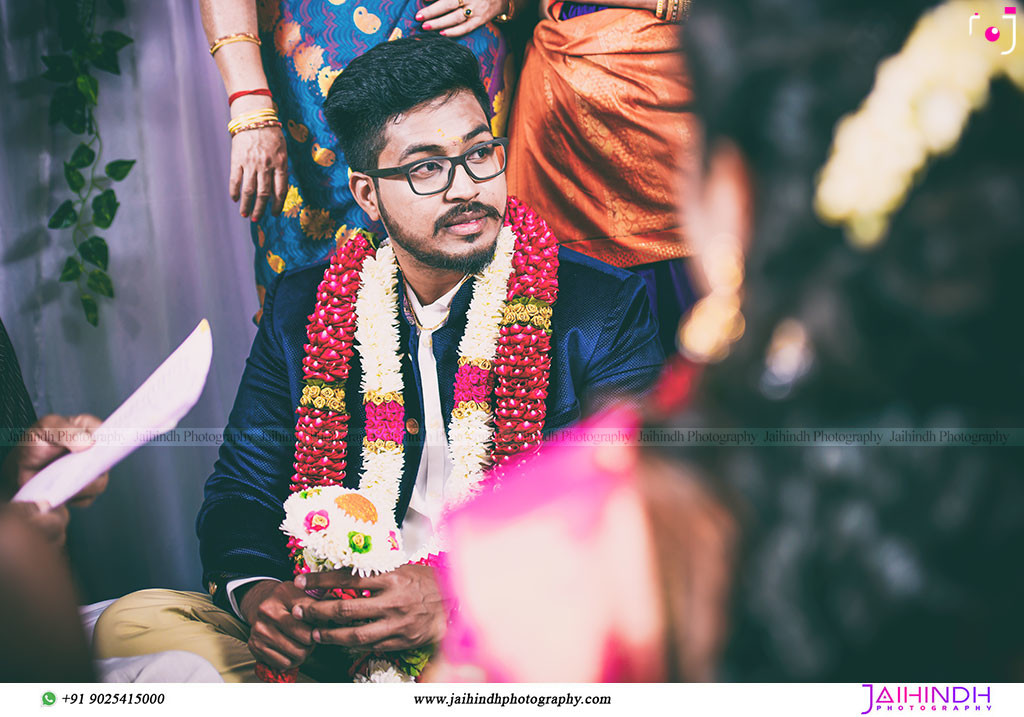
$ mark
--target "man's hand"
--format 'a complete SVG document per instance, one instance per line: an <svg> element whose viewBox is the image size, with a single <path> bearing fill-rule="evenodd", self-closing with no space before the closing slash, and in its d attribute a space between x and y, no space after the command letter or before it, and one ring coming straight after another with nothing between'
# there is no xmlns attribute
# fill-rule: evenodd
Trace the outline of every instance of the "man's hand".
<svg viewBox="0 0 1024 717"><path fill-rule="evenodd" d="M15 491L20 488L50 463L69 452L82 452L93 445L92 433L102 422L96 417L85 413L74 416L46 415L28 428L17 446L8 455L2 468L5 486L12 487ZM103 474L71 499L70 504L77 507L89 505L107 486L109 474Z"/></svg>
<svg viewBox="0 0 1024 717"><path fill-rule="evenodd" d="M311 634L313 628L292 616L291 611L299 600L308 596L291 582L280 582L265 580L257 583L246 592L239 607L242 614L251 627L248 645L250 651L257 660L279 671L283 671L299 666L305 662L315 646Z"/></svg>
<svg viewBox="0 0 1024 717"><path fill-rule="evenodd" d="M97 417L86 414L69 417L48 414L27 429L20 442L8 455L1 469L4 491L13 494L50 463L69 452L79 452L93 446L92 431L102 423ZM65 543L68 511L64 505L48 511L46 506L24 503L13 503L10 510L21 513L55 545L61 546ZM75 506L87 506L107 487L108 474L104 474L80 491L69 503Z"/></svg>
<svg viewBox="0 0 1024 717"><path fill-rule="evenodd" d="M304 574L296 578L296 583L307 589L353 588L358 592L371 591L370 597L347 600L303 598L293 609L292 615L318 627L313 630L313 641L324 644L334 644L368 650L391 651L417 647L440 641L446 630L446 611L433 569L423 565L405 565L392 572L369 578L361 578L342 571Z"/></svg>
<svg viewBox="0 0 1024 717"><path fill-rule="evenodd" d="M4 513L11 515L21 515L30 526L39 531L48 542L55 547L61 548L66 540L66 531L69 518L69 513L67 507L63 506L47 511L40 509L47 507L29 502L13 502L4 507Z"/></svg>

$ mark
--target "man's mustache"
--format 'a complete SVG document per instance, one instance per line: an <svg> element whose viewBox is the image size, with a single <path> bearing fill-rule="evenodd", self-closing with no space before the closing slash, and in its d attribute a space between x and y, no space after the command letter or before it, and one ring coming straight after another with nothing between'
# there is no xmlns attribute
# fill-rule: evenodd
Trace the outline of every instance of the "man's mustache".
<svg viewBox="0 0 1024 717"><path fill-rule="evenodd" d="M439 218L435 223L435 234L439 233L443 229L447 226L454 223L459 218L465 215L482 213L486 216L500 221L503 215L494 207L478 202L471 202L466 204L454 207Z"/></svg>

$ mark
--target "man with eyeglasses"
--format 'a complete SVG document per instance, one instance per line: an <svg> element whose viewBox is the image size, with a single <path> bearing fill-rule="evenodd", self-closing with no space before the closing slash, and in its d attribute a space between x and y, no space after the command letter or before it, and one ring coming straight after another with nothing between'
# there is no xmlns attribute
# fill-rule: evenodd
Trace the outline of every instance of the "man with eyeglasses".
<svg viewBox="0 0 1024 717"><path fill-rule="evenodd" d="M412 563L379 577L360 578L342 570L293 578L294 565L279 528L288 492L332 479L357 488L371 451L388 450L367 417L383 399L372 385L383 370L369 350L372 343L396 340L403 419L395 514L408 555L430 543L453 492L453 474L464 472L467 446L454 426L473 410L484 411L486 438L473 448L500 463L503 457L532 451L541 439L615 397L640 393L654 381L664 359L643 282L631 274L545 241L544 224L506 192L507 139L492 136L487 96L475 57L457 43L434 35L384 42L351 63L331 87L323 110L352 168L349 186L359 206L388 230L373 260L394 256L395 278L380 295L396 304L392 322L386 306L364 300L377 273L346 271L339 257L350 256L360 238L349 239L330 263L287 272L268 290L261 322L197 523L205 577L211 596L150 590L125 597L107 611L96 632L101 654L132 654L173 647L198 652L216 665L227 681L253 679L254 660L280 672L296 669L315 679L345 679L342 654L352 649L385 652L434 644L444 636L449 608L441 602L434 566ZM307 399L327 385L344 397L344 438L318 438L309 453L295 443L296 414L334 420ZM488 387L488 398L455 405L459 379L474 373ZM488 286L500 295L494 317L473 308ZM313 599L305 590L355 590L357 600ZM319 455L346 456L326 473L308 460ZM346 380L323 381L349 350ZM354 295L357 316L345 324L343 308ZM480 328L493 320L490 334Z"/></svg>

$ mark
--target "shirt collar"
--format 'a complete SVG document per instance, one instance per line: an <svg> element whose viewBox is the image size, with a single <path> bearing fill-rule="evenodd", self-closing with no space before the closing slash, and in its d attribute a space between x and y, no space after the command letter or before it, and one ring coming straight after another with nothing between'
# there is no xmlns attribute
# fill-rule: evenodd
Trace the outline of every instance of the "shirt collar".
<svg viewBox="0 0 1024 717"><path fill-rule="evenodd" d="M460 281L446 293L434 302L426 306L422 305L412 287L403 279L404 284L411 309L422 325L431 325L432 320L435 323L450 310L454 298L465 281Z"/></svg>

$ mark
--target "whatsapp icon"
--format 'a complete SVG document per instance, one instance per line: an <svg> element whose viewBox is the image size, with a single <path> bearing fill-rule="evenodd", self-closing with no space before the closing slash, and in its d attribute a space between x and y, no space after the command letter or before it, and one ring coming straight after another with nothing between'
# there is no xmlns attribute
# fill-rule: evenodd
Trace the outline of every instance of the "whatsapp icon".
<svg viewBox="0 0 1024 717"><path fill-rule="evenodd" d="M54 705L56 701L56 697L54 693L47 691L42 696L42 701L43 705L49 706Z"/></svg>

